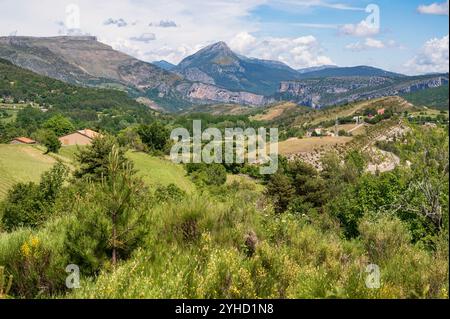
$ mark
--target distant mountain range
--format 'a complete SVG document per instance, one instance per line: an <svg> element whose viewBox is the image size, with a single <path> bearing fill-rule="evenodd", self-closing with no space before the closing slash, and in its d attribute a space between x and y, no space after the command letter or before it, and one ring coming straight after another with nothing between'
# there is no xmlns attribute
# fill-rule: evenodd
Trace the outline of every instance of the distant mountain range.
<svg viewBox="0 0 450 319"><path fill-rule="evenodd" d="M156 108L171 111L183 110L198 104L231 103L255 106L262 106L280 100L287 100L314 107L320 107L348 102L375 96L397 95L442 85L448 84L448 75L435 74L421 77L411 77L368 66L344 67L329 65L296 70L281 62L249 58L235 53L223 42L218 42L204 48L175 65L163 60L151 63L142 61L115 50L90 36L74 37L70 36L39 38L37 37L0 37L0 57L36 73L77 85L114 88L127 91L134 98L146 98Z"/></svg>
<svg viewBox="0 0 450 319"><path fill-rule="evenodd" d="M160 107L170 111L175 111L190 107L194 104L223 102L253 105L262 105L266 103L265 97L246 92L238 92L229 90L225 88L187 80L181 76L150 63L142 61L115 50L109 46L99 42L95 37L86 36L76 37L63 36L59 37L38 38L34 37L0 37L0 57L22 67L39 74L73 84L111 88L126 90L132 97L146 97Z"/></svg>
<svg viewBox="0 0 450 319"><path fill-rule="evenodd" d="M405 77L405 75L400 74L387 71L381 69L368 66L342 67L327 67L319 68L302 73L300 77L302 79L318 78L337 77L390 77L392 78Z"/></svg>
<svg viewBox="0 0 450 319"><path fill-rule="evenodd" d="M330 77L310 78L298 81L283 81L280 86L277 96L277 100L287 100L298 104L315 108L320 108L334 105L338 105L388 96L397 96L428 89L448 85L449 79L448 74L443 74L439 75L427 75L411 77L403 76L397 77L363 76Z"/></svg>
<svg viewBox="0 0 450 319"><path fill-rule="evenodd" d="M298 72L301 74L317 71L318 71L331 68L338 68L338 66L334 65L323 65L321 66L317 66L305 68L299 69L297 69L297 73Z"/></svg>
<svg viewBox="0 0 450 319"><path fill-rule="evenodd" d="M284 80L291 80L300 79L300 73L281 62L247 58L235 53L223 42L219 42L202 49L193 55L186 58L179 63L173 71L191 81L200 82L220 86L235 91L244 91L256 94L265 95L269 95L273 94L278 90L280 82Z"/></svg>
<svg viewBox="0 0 450 319"><path fill-rule="evenodd" d="M171 63L164 60L159 60L161 61L155 61L151 63L165 70L169 71L173 70L176 66L176 65Z"/></svg>

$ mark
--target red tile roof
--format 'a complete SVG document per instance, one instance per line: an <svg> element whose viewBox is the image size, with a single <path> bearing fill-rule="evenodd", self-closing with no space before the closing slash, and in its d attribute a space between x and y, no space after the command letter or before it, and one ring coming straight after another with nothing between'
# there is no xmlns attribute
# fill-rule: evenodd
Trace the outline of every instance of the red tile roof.
<svg viewBox="0 0 450 319"><path fill-rule="evenodd" d="M77 132L88 137L92 139L96 137L101 135L101 134L92 130L88 129L83 129L85 130L80 130Z"/></svg>
<svg viewBox="0 0 450 319"><path fill-rule="evenodd" d="M25 137L16 137L18 138L14 138L13 140L26 144L33 144L37 142L29 138Z"/></svg>

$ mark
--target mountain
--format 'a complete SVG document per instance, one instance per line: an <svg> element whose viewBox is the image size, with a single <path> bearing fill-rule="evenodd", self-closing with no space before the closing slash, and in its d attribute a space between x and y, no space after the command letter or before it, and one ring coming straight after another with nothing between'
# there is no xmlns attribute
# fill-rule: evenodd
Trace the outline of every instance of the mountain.
<svg viewBox="0 0 450 319"><path fill-rule="evenodd" d="M161 61L155 61L151 63L165 70L170 71L172 70L177 66L173 64L164 60L159 60Z"/></svg>
<svg viewBox="0 0 450 319"><path fill-rule="evenodd" d="M103 112L115 115L118 120L118 114L126 114L126 120L130 122L130 118L142 116L143 111L147 111L144 106L138 103L125 92L111 89L102 89L86 87L82 87L67 83L35 73L31 71L17 66L6 60L0 59L0 102L9 103L32 103L37 106L50 112L61 112L79 124L88 122L95 125L99 119L98 114ZM108 117L104 113L103 118Z"/></svg>
<svg viewBox="0 0 450 319"><path fill-rule="evenodd" d="M299 73L285 64L277 61L263 60L244 57L235 53L223 42L218 42L200 50L196 53L182 60L173 71L188 80L218 86L233 91L243 91L255 94L268 96L276 92L281 81L299 79Z"/></svg>
<svg viewBox="0 0 450 319"><path fill-rule="evenodd" d="M405 77L405 75L400 74L387 71L378 68L367 66L355 66L353 67L326 67L318 70L314 70L307 72L303 72L300 76L301 79L317 78L338 77L395 77L393 78L401 77Z"/></svg>
<svg viewBox="0 0 450 319"><path fill-rule="evenodd" d="M437 109L444 110L449 110L449 85L447 84L442 86L430 88L423 90L413 92L404 94L401 96L411 103L417 106L424 106Z"/></svg>
<svg viewBox="0 0 450 319"><path fill-rule="evenodd" d="M296 81L283 81L276 96L276 100L285 100L295 102L299 104L316 108L321 108L326 106L337 105L355 102L355 101L372 99L381 97L402 95L447 85L449 80L448 74L441 74L439 75L429 75L410 77L405 76L397 77L363 76L329 77L313 78Z"/></svg>
<svg viewBox="0 0 450 319"><path fill-rule="evenodd" d="M331 68L338 68L338 66L334 65L323 65L321 66L309 67L307 68L297 69L297 73L298 72L301 74L312 72L319 71Z"/></svg>
<svg viewBox="0 0 450 319"><path fill-rule="evenodd" d="M175 111L187 108L194 104L201 103L229 102L259 106L266 104L265 96L244 92L233 92L225 88L202 84L187 80L176 74L163 69L153 64L142 61L120 52L90 36L28 37L15 37L0 37L0 57L33 72L72 84L120 89L127 91L132 97L145 97L150 99L152 103L169 111Z"/></svg>
<svg viewBox="0 0 450 319"><path fill-rule="evenodd" d="M0 57L8 60L19 66L29 69L33 72L74 84L111 86L125 88L130 87L140 90L144 90L157 88L163 90L171 86L181 78L152 64L141 61L123 53L114 50L109 46L97 41L95 37L86 36L74 37L63 36L46 38L26 37L0 37Z"/></svg>
<svg viewBox="0 0 450 319"><path fill-rule="evenodd" d="M420 77L410 77L368 66L346 67L324 66L297 71L280 62L250 58L235 53L222 41L209 46L186 58L170 71L163 69L171 66L165 61L159 61L154 64L142 61L118 51L90 36L73 37L69 36L38 38L37 37L0 37L0 57L35 73L72 84L90 87L110 88L127 92L131 98L141 98L148 106L158 110L175 111L186 110L197 104L206 104L231 103L252 106L263 106L281 100L285 100L313 107L321 107L341 104L358 100L389 95L400 95L448 84L448 75L428 75Z"/></svg>

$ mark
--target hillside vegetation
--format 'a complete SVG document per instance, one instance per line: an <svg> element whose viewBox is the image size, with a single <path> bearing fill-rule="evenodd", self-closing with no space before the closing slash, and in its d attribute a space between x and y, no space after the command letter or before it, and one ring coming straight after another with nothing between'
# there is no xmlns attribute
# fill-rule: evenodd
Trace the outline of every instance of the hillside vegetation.
<svg viewBox="0 0 450 319"><path fill-rule="evenodd" d="M213 182L221 179L219 166L185 167L199 191L189 195L182 191L182 170L175 168L171 174L164 171L172 167L141 153L126 153L109 137L95 141L73 165L82 168L73 177L70 184L64 184L65 169L57 165L41 178L39 185L15 186L14 191L1 205L2 229L0 236L0 263L14 279L9 295L19 298L53 297L58 298L448 298L448 131L442 128L426 129L413 125L403 137L385 143L382 147L396 153L404 164L389 172L374 174L365 172L366 158L356 151L351 152L342 160L331 153L324 159L321 173L302 161L281 161L278 173L264 179L265 191L261 192L250 178L212 184L199 183L205 171ZM66 264L78 264L81 272L80 289L65 288ZM367 267L371 263L380 267L382 281L379 289L368 289L366 285ZM139 169L137 176L127 163L125 155L131 158ZM149 170L149 182L145 183L138 176ZM166 179L179 185L155 186Z"/></svg>
<svg viewBox="0 0 450 319"><path fill-rule="evenodd" d="M424 106L430 108L445 110L449 110L449 85L445 85L440 87L428 89L407 94L403 95L403 99L404 98L411 103L417 106Z"/></svg>
<svg viewBox="0 0 450 319"><path fill-rule="evenodd" d="M30 71L16 66L8 61L0 59L0 101L6 103L3 107L20 102L49 110L48 114L61 113L73 120L78 126L91 126L96 127L100 125L105 128L112 130L147 119L151 116L151 110L131 99L126 92L117 90L88 88L73 85L34 73Z"/></svg>
<svg viewBox="0 0 450 319"><path fill-rule="evenodd" d="M47 155L43 155L42 150L26 145L8 145L0 144L0 199L3 199L9 189L15 184L21 182L35 182L39 181L41 174L50 169L56 161L55 159Z"/></svg>

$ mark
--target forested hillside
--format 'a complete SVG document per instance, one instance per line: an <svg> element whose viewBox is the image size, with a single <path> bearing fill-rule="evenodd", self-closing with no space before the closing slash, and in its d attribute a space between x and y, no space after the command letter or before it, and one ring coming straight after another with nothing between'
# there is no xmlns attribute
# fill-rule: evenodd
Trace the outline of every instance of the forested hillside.
<svg viewBox="0 0 450 319"><path fill-rule="evenodd" d="M16 66L7 61L0 59L0 110L13 110L18 119L16 123L0 121L0 140L6 141L13 137L21 135L30 135L46 120L58 114L65 116L73 123L75 128L81 129L87 127L115 132L130 125L140 123L147 123L153 119L154 111L130 98L126 92L112 89L101 89L81 87L65 83L54 79L39 75ZM7 115L7 111L2 111Z"/></svg>
<svg viewBox="0 0 450 319"><path fill-rule="evenodd" d="M428 89L407 94L403 95L404 98L413 104L419 106L425 106L430 108L434 108L444 110L449 110L449 85L445 85L440 87Z"/></svg>

